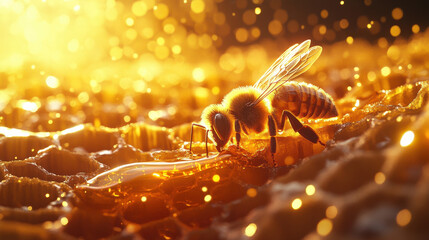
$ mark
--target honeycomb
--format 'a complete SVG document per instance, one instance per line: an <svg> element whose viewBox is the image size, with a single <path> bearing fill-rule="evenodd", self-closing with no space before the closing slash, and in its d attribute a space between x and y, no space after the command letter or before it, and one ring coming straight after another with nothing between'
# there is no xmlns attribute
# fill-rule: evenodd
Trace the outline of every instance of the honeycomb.
<svg viewBox="0 0 429 240"><path fill-rule="evenodd" d="M283 239L284 235L292 239L323 237L343 239L349 237L417 238L426 236L429 170L425 153L429 140L428 82L423 60L418 54L407 56L410 63L401 69L392 67L392 73L354 87L335 100L341 116L335 120L309 122L327 143L326 148L311 143L289 130L278 136L279 151L274 158L279 165L275 168L269 153L268 134L245 139L240 150L233 145L218 155L213 145L209 143L210 155L206 158L202 130L198 135L200 142L196 144L193 156L189 151L190 124L182 124L172 127L161 127L143 122L136 122L113 128L117 118L103 117L111 112L102 110L91 117L101 120L91 123L81 123L67 129L65 121L78 116L71 113L49 124L46 131L36 131L47 123L43 112L32 113L16 107L9 112L3 111L0 144L0 205L1 213L0 236L4 239L47 239L102 238L125 239L141 237L145 239L236 239L245 237L253 232L254 239ZM333 76L337 70L330 67L340 65L332 54L347 49L358 52L361 46L336 45L327 48L327 53L315 67L314 74L329 70ZM427 44L427 34L399 46L400 50L410 48L414 43ZM374 66L366 66L364 57L359 63L361 74L374 70ZM102 108L103 101L94 103L93 108ZM365 46L367 52L378 51L374 48Z"/></svg>
<svg viewBox="0 0 429 240"><path fill-rule="evenodd" d="M241 85L251 85L287 43L283 40L274 39L227 49L220 55L213 49L223 47L219 38L203 33L222 20L214 5L197 0L192 4L185 0L193 12L183 22L168 17L170 8L164 3L154 6L156 1L138 1L132 4L112 1L105 2L106 12L101 15L109 21L108 32L124 34L120 39L100 31L96 0L68 6L50 2L42 12L55 6L58 13L70 8L72 12L58 17L59 25L66 23L73 26L73 39L67 42L67 51L74 54L42 55L52 47L55 51L63 38L40 40L46 21L25 30L24 36L29 39L28 51L35 56L22 60L19 54L11 56L7 63L0 61L0 239L340 239L426 239L429 234L427 226L429 219L429 162L425 152L429 146L429 49L429 30L420 32L413 26L413 36L390 43L383 37L375 44L363 39L347 37L345 41L334 41L325 26L326 35L317 27L312 36L316 41L326 40L330 44L323 44L323 53L314 66L297 80L317 85L332 95L340 115L337 119L301 119L314 128L326 146L311 143L293 131L289 126L277 136L277 152L273 159L270 152L269 134L265 131L257 135L244 136L239 148L232 144L219 154L211 141L206 154L203 130L194 130L193 154L189 152L191 123L200 121L201 111L210 104L219 103L230 90ZM167 35L174 32L177 39L158 36L146 28L141 29L140 37L153 55L138 54L141 50L132 40L139 23L125 11L128 6L136 17L142 17L150 9L160 26ZM88 21L98 39L106 38L109 43L108 60L97 66L101 53L80 51L86 48L102 49L93 41L78 38L89 33L88 28L80 28ZM27 3L8 1L14 3L13 12L26 12L23 21L32 21L41 16ZM249 34L238 29L235 35L237 42L256 41L253 29ZM166 41L179 42L185 39L191 47L172 45L172 60L165 56ZM205 10L215 23L201 24L201 9ZM274 14L278 22L285 23L288 15L281 11ZM116 15L123 16L127 30L122 33ZM190 30L178 25L192 22L199 37ZM279 34L276 22L267 29L272 36ZM372 35L380 27L377 21L368 25ZM398 21L402 16L402 9L392 11L393 18ZM245 24L252 22L252 15L242 14ZM0 46L0 56L8 53L8 45ZM246 1L236 1L240 9L246 8ZM294 29L293 21L287 21L288 32ZM38 41L48 41L53 46L37 45ZM201 52L210 56L200 63ZM260 15L262 9L258 7L250 11ZM57 58L55 70L47 68ZM6 42L12 45L19 32ZM272 9L282 1L270 1ZM392 27L390 34L396 36L397 29ZM0 2L0 12L8 2ZM11 25L11 32L18 25L19 21ZM329 13L321 11L321 18ZM157 61L163 60L164 69ZM193 72L190 77L183 72ZM372 1L364 1L368 7ZM314 16L308 15L309 23Z"/></svg>

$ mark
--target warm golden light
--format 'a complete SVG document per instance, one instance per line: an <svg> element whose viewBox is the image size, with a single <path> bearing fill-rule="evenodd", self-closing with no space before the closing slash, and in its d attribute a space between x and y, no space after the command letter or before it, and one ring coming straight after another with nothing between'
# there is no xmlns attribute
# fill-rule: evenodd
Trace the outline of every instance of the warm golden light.
<svg viewBox="0 0 429 240"><path fill-rule="evenodd" d="M281 33L283 29L282 24L280 21L276 20L273 20L269 23L268 28L269 32L273 35L277 35Z"/></svg>
<svg viewBox="0 0 429 240"><path fill-rule="evenodd" d="M327 29L325 25L321 25L319 28L319 33L322 35L326 34Z"/></svg>
<svg viewBox="0 0 429 240"><path fill-rule="evenodd" d="M141 202L146 202L147 201L147 197L146 196L142 196L141 198Z"/></svg>
<svg viewBox="0 0 429 240"><path fill-rule="evenodd" d="M325 9L324 9L320 12L320 16L324 19L326 19L327 18L329 14L327 10Z"/></svg>
<svg viewBox="0 0 429 240"><path fill-rule="evenodd" d="M314 185L307 185L306 190L305 188L306 194L310 196L315 194L316 190L316 189Z"/></svg>
<svg viewBox="0 0 429 240"><path fill-rule="evenodd" d="M380 185L384 183L386 179L385 174L381 172L377 172L374 177L375 184L376 183Z"/></svg>
<svg viewBox="0 0 429 240"><path fill-rule="evenodd" d="M204 201L206 202L210 202L212 200L212 196L211 195L207 195L204 197Z"/></svg>
<svg viewBox="0 0 429 240"><path fill-rule="evenodd" d="M302 206L302 200L299 198L297 198L293 200L291 204L292 209L297 210Z"/></svg>
<svg viewBox="0 0 429 240"><path fill-rule="evenodd" d="M32 112L36 112L39 109L40 105L41 104L37 104L39 103L23 100L19 100L16 105L24 110Z"/></svg>
<svg viewBox="0 0 429 240"><path fill-rule="evenodd" d="M63 226L67 225L69 221L68 222L68 218L64 217L63 216L60 220L60 221Z"/></svg>
<svg viewBox="0 0 429 240"><path fill-rule="evenodd" d="M344 29L348 28L349 24L349 21L348 20L344 18L345 19L341 19L339 23L340 24L340 28L343 29Z"/></svg>
<svg viewBox="0 0 429 240"><path fill-rule="evenodd" d="M400 27L397 25L395 25L390 28L390 32L393 37L396 37L400 35L401 31Z"/></svg>
<svg viewBox="0 0 429 240"><path fill-rule="evenodd" d="M370 70L367 74L367 77L370 82L371 80L371 82L376 80L377 76L375 72L371 71Z"/></svg>
<svg viewBox="0 0 429 240"><path fill-rule="evenodd" d="M220 176L216 174L216 176L215 174L212 178L213 182L219 182L220 180Z"/></svg>
<svg viewBox="0 0 429 240"><path fill-rule="evenodd" d="M420 32L420 26L418 24L414 24L412 27L412 31L415 35L416 34Z"/></svg>
<svg viewBox="0 0 429 240"><path fill-rule="evenodd" d="M291 156L287 156L284 161L285 165L292 165L295 161L295 159Z"/></svg>
<svg viewBox="0 0 429 240"><path fill-rule="evenodd" d="M415 136L413 131L406 131L402 136L400 141L400 145L403 147L407 147L407 146L411 145L414 140Z"/></svg>
<svg viewBox="0 0 429 240"><path fill-rule="evenodd" d="M147 7L144 1L137 1L133 3L132 7L132 11L136 16L140 17L145 15L147 11Z"/></svg>
<svg viewBox="0 0 429 240"><path fill-rule="evenodd" d="M205 8L205 4L204 1L200 0L192 0L191 4L191 8L193 12L197 13L201 13L203 12Z"/></svg>
<svg viewBox="0 0 429 240"><path fill-rule="evenodd" d="M169 11L170 11L167 5L162 3L155 5L153 11L155 17L160 20L164 19L169 15Z"/></svg>
<svg viewBox="0 0 429 240"><path fill-rule="evenodd" d="M193 79L198 82L203 82L205 79L206 78L204 70L201 68L195 68L192 72Z"/></svg>
<svg viewBox="0 0 429 240"><path fill-rule="evenodd" d="M401 8L394 8L392 11L392 15L393 19L398 20L400 20L403 16L403 12Z"/></svg>
<svg viewBox="0 0 429 240"><path fill-rule="evenodd" d="M385 77L386 77L391 74L391 69L387 66L383 67L381 70L381 74Z"/></svg>
<svg viewBox="0 0 429 240"><path fill-rule="evenodd" d="M346 42L351 45L351 43L352 45L354 41L353 37L349 36L346 38Z"/></svg>
<svg viewBox="0 0 429 240"><path fill-rule="evenodd" d="M333 225L331 220L326 218L319 221L319 223L317 225L317 231L319 235L323 236L327 236L332 231Z"/></svg>
<svg viewBox="0 0 429 240"><path fill-rule="evenodd" d="M254 236L255 232L256 234L257 229L257 225L255 223L251 223L245 228L244 233L247 237L251 237Z"/></svg>
<svg viewBox="0 0 429 240"><path fill-rule="evenodd" d="M236 31L236 38L238 42L246 42L248 38L249 35L247 30L244 28L238 28Z"/></svg>
<svg viewBox="0 0 429 240"><path fill-rule="evenodd" d="M412 216L411 212L407 209L402 209L401 212L400 210L396 216L396 219L397 225L403 227L409 224L412 218Z"/></svg>
<svg viewBox="0 0 429 240"><path fill-rule="evenodd" d="M247 195L248 196L254 198L252 197L256 197L257 193L258 193L256 189L254 188L249 188L246 193Z"/></svg>
<svg viewBox="0 0 429 240"><path fill-rule="evenodd" d="M330 219L334 219L337 215L338 214L338 210L336 206L330 206L326 209L325 213L326 217Z"/></svg>
<svg viewBox="0 0 429 240"><path fill-rule="evenodd" d="M47 86L51 88L58 88L59 86L59 80L55 77L53 76L49 76L45 79L47 80L45 81Z"/></svg>

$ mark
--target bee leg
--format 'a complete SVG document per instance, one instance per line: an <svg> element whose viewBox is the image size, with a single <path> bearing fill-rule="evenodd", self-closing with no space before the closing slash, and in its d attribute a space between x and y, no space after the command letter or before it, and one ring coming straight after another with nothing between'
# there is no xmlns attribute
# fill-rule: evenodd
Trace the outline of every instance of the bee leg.
<svg viewBox="0 0 429 240"><path fill-rule="evenodd" d="M241 139L241 126L239 122L240 121L236 119L234 124L235 134L236 134L235 139L236 137L237 148L239 148L239 144Z"/></svg>
<svg viewBox="0 0 429 240"><path fill-rule="evenodd" d="M285 110L282 113L281 122L281 126L279 127L284 128L285 118L287 116L290 123L294 131L299 133L302 136L311 142L315 144L319 142L322 146L326 145L320 141L319 138L318 134L316 133L314 129L307 125L304 125L295 117L296 116L289 111Z"/></svg>
<svg viewBox="0 0 429 240"><path fill-rule="evenodd" d="M191 129L190 146L190 151L192 154L192 150L193 134L193 130L194 126L202 128L206 130L205 133L205 137L206 153L207 158L208 156L208 145L207 140L208 142L207 136L208 138L208 132L209 130L204 126L200 124L196 123L192 123Z"/></svg>
<svg viewBox="0 0 429 240"><path fill-rule="evenodd" d="M274 154L276 153L276 149L277 145L275 135L276 137L276 126L273 118L272 115L269 115L268 118L268 124L270 136L270 146L271 154L273 161L274 166L277 166L277 164L275 160L274 159Z"/></svg>
<svg viewBox="0 0 429 240"><path fill-rule="evenodd" d="M209 130L207 129L205 133L205 141L206 155L207 159L209 155L208 154L208 134Z"/></svg>

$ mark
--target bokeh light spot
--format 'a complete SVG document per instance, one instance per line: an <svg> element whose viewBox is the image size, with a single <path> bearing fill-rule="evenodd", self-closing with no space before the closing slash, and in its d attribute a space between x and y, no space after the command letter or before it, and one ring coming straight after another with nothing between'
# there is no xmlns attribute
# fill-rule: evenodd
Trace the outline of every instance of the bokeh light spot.
<svg viewBox="0 0 429 240"><path fill-rule="evenodd" d="M333 225L331 220L326 218L319 221L319 223L317 225L317 230L318 234L322 236L326 236L331 232Z"/></svg>
<svg viewBox="0 0 429 240"><path fill-rule="evenodd" d="M59 81L56 77L52 76L48 76L45 81L47 86L51 88L58 88L59 86Z"/></svg>
<svg viewBox="0 0 429 240"><path fill-rule="evenodd" d="M204 1L200 0L193 0L191 3L191 10L195 13L201 13L203 12L205 8L205 4Z"/></svg>
<svg viewBox="0 0 429 240"><path fill-rule="evenodd" d="M399 211L396 217L396 221L399 226L403 227L409 224L412 218L412 216L411 212L407 209L402 209L404 210Z"/></svg>
<svg viewBox="0 0 429 240"><path fill-rule="evenodd" d="M402 136L400 141L400 145L403 147L407 147L407 146L411 145L414 140L415 136L413 131L406 131Z"/></svg>
<svg viewBox="0 0 429 240"><path fill-rule="evenodd" d="M402 19L403 15L403 12L401 8L394 8L392 11L392 15L393 19L398 20Z"/></svg>
<svg viewBox="0 0 429 240"><path fill-rule="evenodd" d="M400 35L401 31L400 27L398 25L394 25L390 28L390 32L393 37L396 37Z"/></svg>
<svg viewBox="0 0 429 240"><path fill-rule="evenodd" d="M251 223L245 228L244 233L247 237L251 237L254 236L255 232L256 234L257 229L257 225L255 223Z"/></svg>
<svg viewBox="0 0 429 240"><path fill-rule="evenodd" d="M154 7L154 11L153 11L156 18L161 20L166 18L169 14L169 9L167 5L162 3L161 3Z"/></svg>
<svg viewBox="0 0 429 240"><path fill-rule="evenodd" d="M292 209L297 210L302 206L302 200L299 198L297 198L293 200L291 204Z"/></svg>
<svg viewBox="0 0 429 240"><path fill-rule="evenodd" d="M305 190L306 194L310 196L315 194L316 190L315 186L310 184L309 186L308 184Z"/></svg>
<svg viewBox="0 0 429 240"><path fill-rule="evenodd" d="M283 29L281 22L278 20L273 20L269 23L268 28L269 32L273 35L277 35L281 33Z"/></svg>

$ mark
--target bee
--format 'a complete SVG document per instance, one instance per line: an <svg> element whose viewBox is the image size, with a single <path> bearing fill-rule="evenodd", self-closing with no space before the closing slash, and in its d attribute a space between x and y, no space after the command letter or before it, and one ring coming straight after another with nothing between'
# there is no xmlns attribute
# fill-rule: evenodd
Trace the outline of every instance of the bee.
<svg viewBox="0 0 429 240"><path fill-rule="evenodd" d="M234 134L237 147L239 147L242 132L247 135L261 132L267 128L270 135L270 149L273 158L277 148L276 135L277 130L282 131L287 117L293 130L314 144L319 143L324 146L315 130L301 122L298 118L314 119L319 118L328 118L338 116L338 112L331 96L322 89L307 83L290 81L309 69L321 54L323 48L319 46L310 47L311 40L306 40L300 44L296 44L287 49L270 67L253 86L238 87L226 95L221 104L214 104L207 107L202 111L201 123L193 123L191 129L190 151L192 152L193 128L198 127L205 129L206 153L208 157L207 136L215 143L216 149L220 152L228 142L232 141Z"/></svg>

